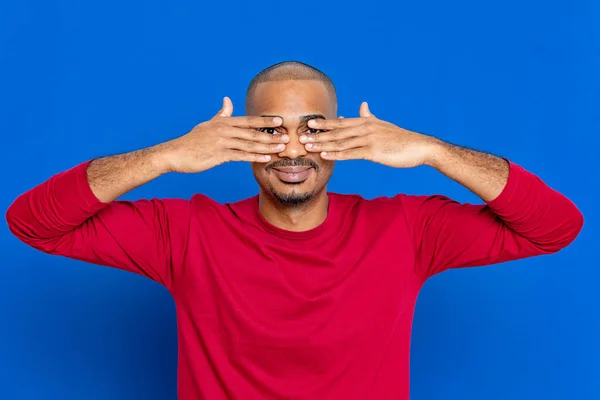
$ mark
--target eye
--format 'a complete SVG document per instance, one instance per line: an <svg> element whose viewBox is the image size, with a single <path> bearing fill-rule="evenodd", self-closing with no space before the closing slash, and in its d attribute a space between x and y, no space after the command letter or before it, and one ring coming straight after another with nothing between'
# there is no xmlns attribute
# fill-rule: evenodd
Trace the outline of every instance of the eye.
<svg viewBox="0 0 600 400"><path fill-rule="evenodd" d="M307 133L312 134L317 134L323 132L324 132L324 130L318 129L309 128L307 132Z"/></svg>
<svg viewBox="0 0 600 400"><path fill-rule="evenodd" d="M267 133L272 135L277 133L276 128L260 128L259 131Z"/></svg>

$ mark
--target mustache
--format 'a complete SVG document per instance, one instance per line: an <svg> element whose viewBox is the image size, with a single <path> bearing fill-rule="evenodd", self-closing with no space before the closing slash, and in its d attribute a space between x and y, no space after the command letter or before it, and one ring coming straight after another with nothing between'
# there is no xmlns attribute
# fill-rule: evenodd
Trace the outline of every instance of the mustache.
<svg viewBox="0 0 600 400"><path fill-rule="evenodd" d="M284 159L278 160L272 163L267 165L266 170L268 173L272 168L291 167L310 167L315 168L316 171L319 172L320 168L318 164L314 160L306 158L299 158L297 159Z"/></svg>

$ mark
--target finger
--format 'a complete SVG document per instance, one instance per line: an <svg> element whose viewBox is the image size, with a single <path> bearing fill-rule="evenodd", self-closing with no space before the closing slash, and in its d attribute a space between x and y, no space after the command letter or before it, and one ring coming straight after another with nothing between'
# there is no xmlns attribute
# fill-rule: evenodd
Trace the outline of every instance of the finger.
<svg viewBox="0 0 600 400"><path fill-rule="evenodd" d="M248 128L252 129L261 128L273 128L281 126L283 122L282 118L278 117L270 117L248 116L243 116L239 117L234 117L230 118L226 121L229 125L241 128Z"/></svg>
<svg viewBox="0 0 600 400"><path fill-rule="evenodd" d="M216 116L219 117L231 117L231 116L233 112L233 105L231 100L228 96L223 98L223 103L222 107L219 111Z"/></svg>
<svg viewBox="0 0 600 400"><path fill-rule="evenodd" d="M374 117L374 116L370 111L367 102L362 102L360 107L359 112L360 117L366 118L370 117Z"/></svg>
<svg viewBox="0 0 600 400"><path fill-rule="evenodd" d="M263 154L251 153L246 152L237 150L230 150L228 154L228 161L235 161L256 162L265 163L271 161L271 156Z"/></svg>
<svg viewBox="0 0 600 400"><path fill-rule="evenodd" d="M356 136L363 136L367 134L371 133L371 125L363 124L360 125L337 129L330 130L315 134L311 134L303 135L299 139L301 143L322 143L326 142L344 140Z"/></svg>
<svg viewBox="0 0 600 400"><path fill-rule="evenodd" d="M344 117L343 116L339 116L338 119L344 119Z"/></svg>
<svg viewBox="0 0 600 400"><path fill-rule="evenodd" d="M285 150L285 143L261 143L254 141L245 140L236 138L231 138L226 141L225 144L227 150L236 150L243 151L248 153L267 154L276 154L281 152Z"/></svg>
<svg viewBox="0 0 600 400"><path fill-rule="evenodd" d="M308 125L310 128L327 130L344 128L346 127L355 126L364 123L364 119L360 118L338 118L331 120L319 119L315 119L308 121Z"/></svg>
<svg viewBox="0 0 600 400"><path fill-rule="evenodd" d="M319 152L342 151L360 147L365 147L368 145L368 141L363 135L358 137L353 137L346 139L342 140L325 142L321 143L308 143L304 146L308 152Z"/></svg>
<svg viewBox="0 0 600 400"><path fill-rule="evenodd" d="M368 160L370 159L369 152L368 148L364 147L359 148L355 148L342 151L324 152L320 153L321 158L328 160L356 160L361 159Z"/></svg>
<svg viewBox="0 0 600 400"><path fill-rule="evenodd" d="M272 134L263 132L256 129L247 129L232 126L226 127L223 132L228 136L234 138L268 144L269 143L287 143L289 140L289 136L285 134Z"/></svg>

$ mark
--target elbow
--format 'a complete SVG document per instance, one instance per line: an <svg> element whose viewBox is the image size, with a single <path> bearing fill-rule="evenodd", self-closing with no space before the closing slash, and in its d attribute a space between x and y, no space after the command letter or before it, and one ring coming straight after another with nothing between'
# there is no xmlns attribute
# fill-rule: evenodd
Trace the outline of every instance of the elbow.
<svg viewBox="0 0 600 400"><path fill-rule="evenodd" d="M25 236L22 228L19 222L19 218L16 205L15 206L16 201L9 206L6 212L5 217L6 222L10 232L16 237L21 240L23 240Z"/></svg>
<svg viewBox="0 0 600 400"><path fill-rule="evenodd" d="M575 206L573 212L568 213L556 231L553 240L548 241L539 247L549 253L555 253L571 245L579 235L584 225L584 216Z"/></svg>
<svg viewBox="0 0 600 400"><path fill-rule="evenodd" d="M21 203L25 199L19 198L6 210L5 218L9 231L19 240L23 243L37 250L44 252L51 252L53 247L53 243L51 239L42 237L40 234L41 229L33 224L27 222L33 218L33 217L23 210L26 210Z"/></svg>
<svg viewBox="0 0 600 400"><path fill-rule="evenodd" d="M568 225L567 234L567 238L566 242L565 247L571 244L578 237L580 233L583 228L585 220L583 215L581 211L576 208L575 207L575 211L567 224Z"/></svg>

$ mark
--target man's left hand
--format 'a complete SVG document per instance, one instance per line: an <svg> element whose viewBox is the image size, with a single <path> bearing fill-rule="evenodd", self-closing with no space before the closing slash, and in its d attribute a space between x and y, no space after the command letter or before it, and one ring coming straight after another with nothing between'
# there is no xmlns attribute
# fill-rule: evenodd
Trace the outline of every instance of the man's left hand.
<svg viewBox="0 0 600 400"><path fill-rule="evenodd" d="M401 168L408 168L428 164L434 156L435 150L440 141L436 138L401 128L391 123L377 119L370 111L367 103L363 102L360 107L360 118L342 118L331 120L315 119L308 122L309 128L321 130L324 132L313 134L303 135L300 139L308 152L319 152L324 160L342 160L361 159L368 160L392 167Z"/></svg>

